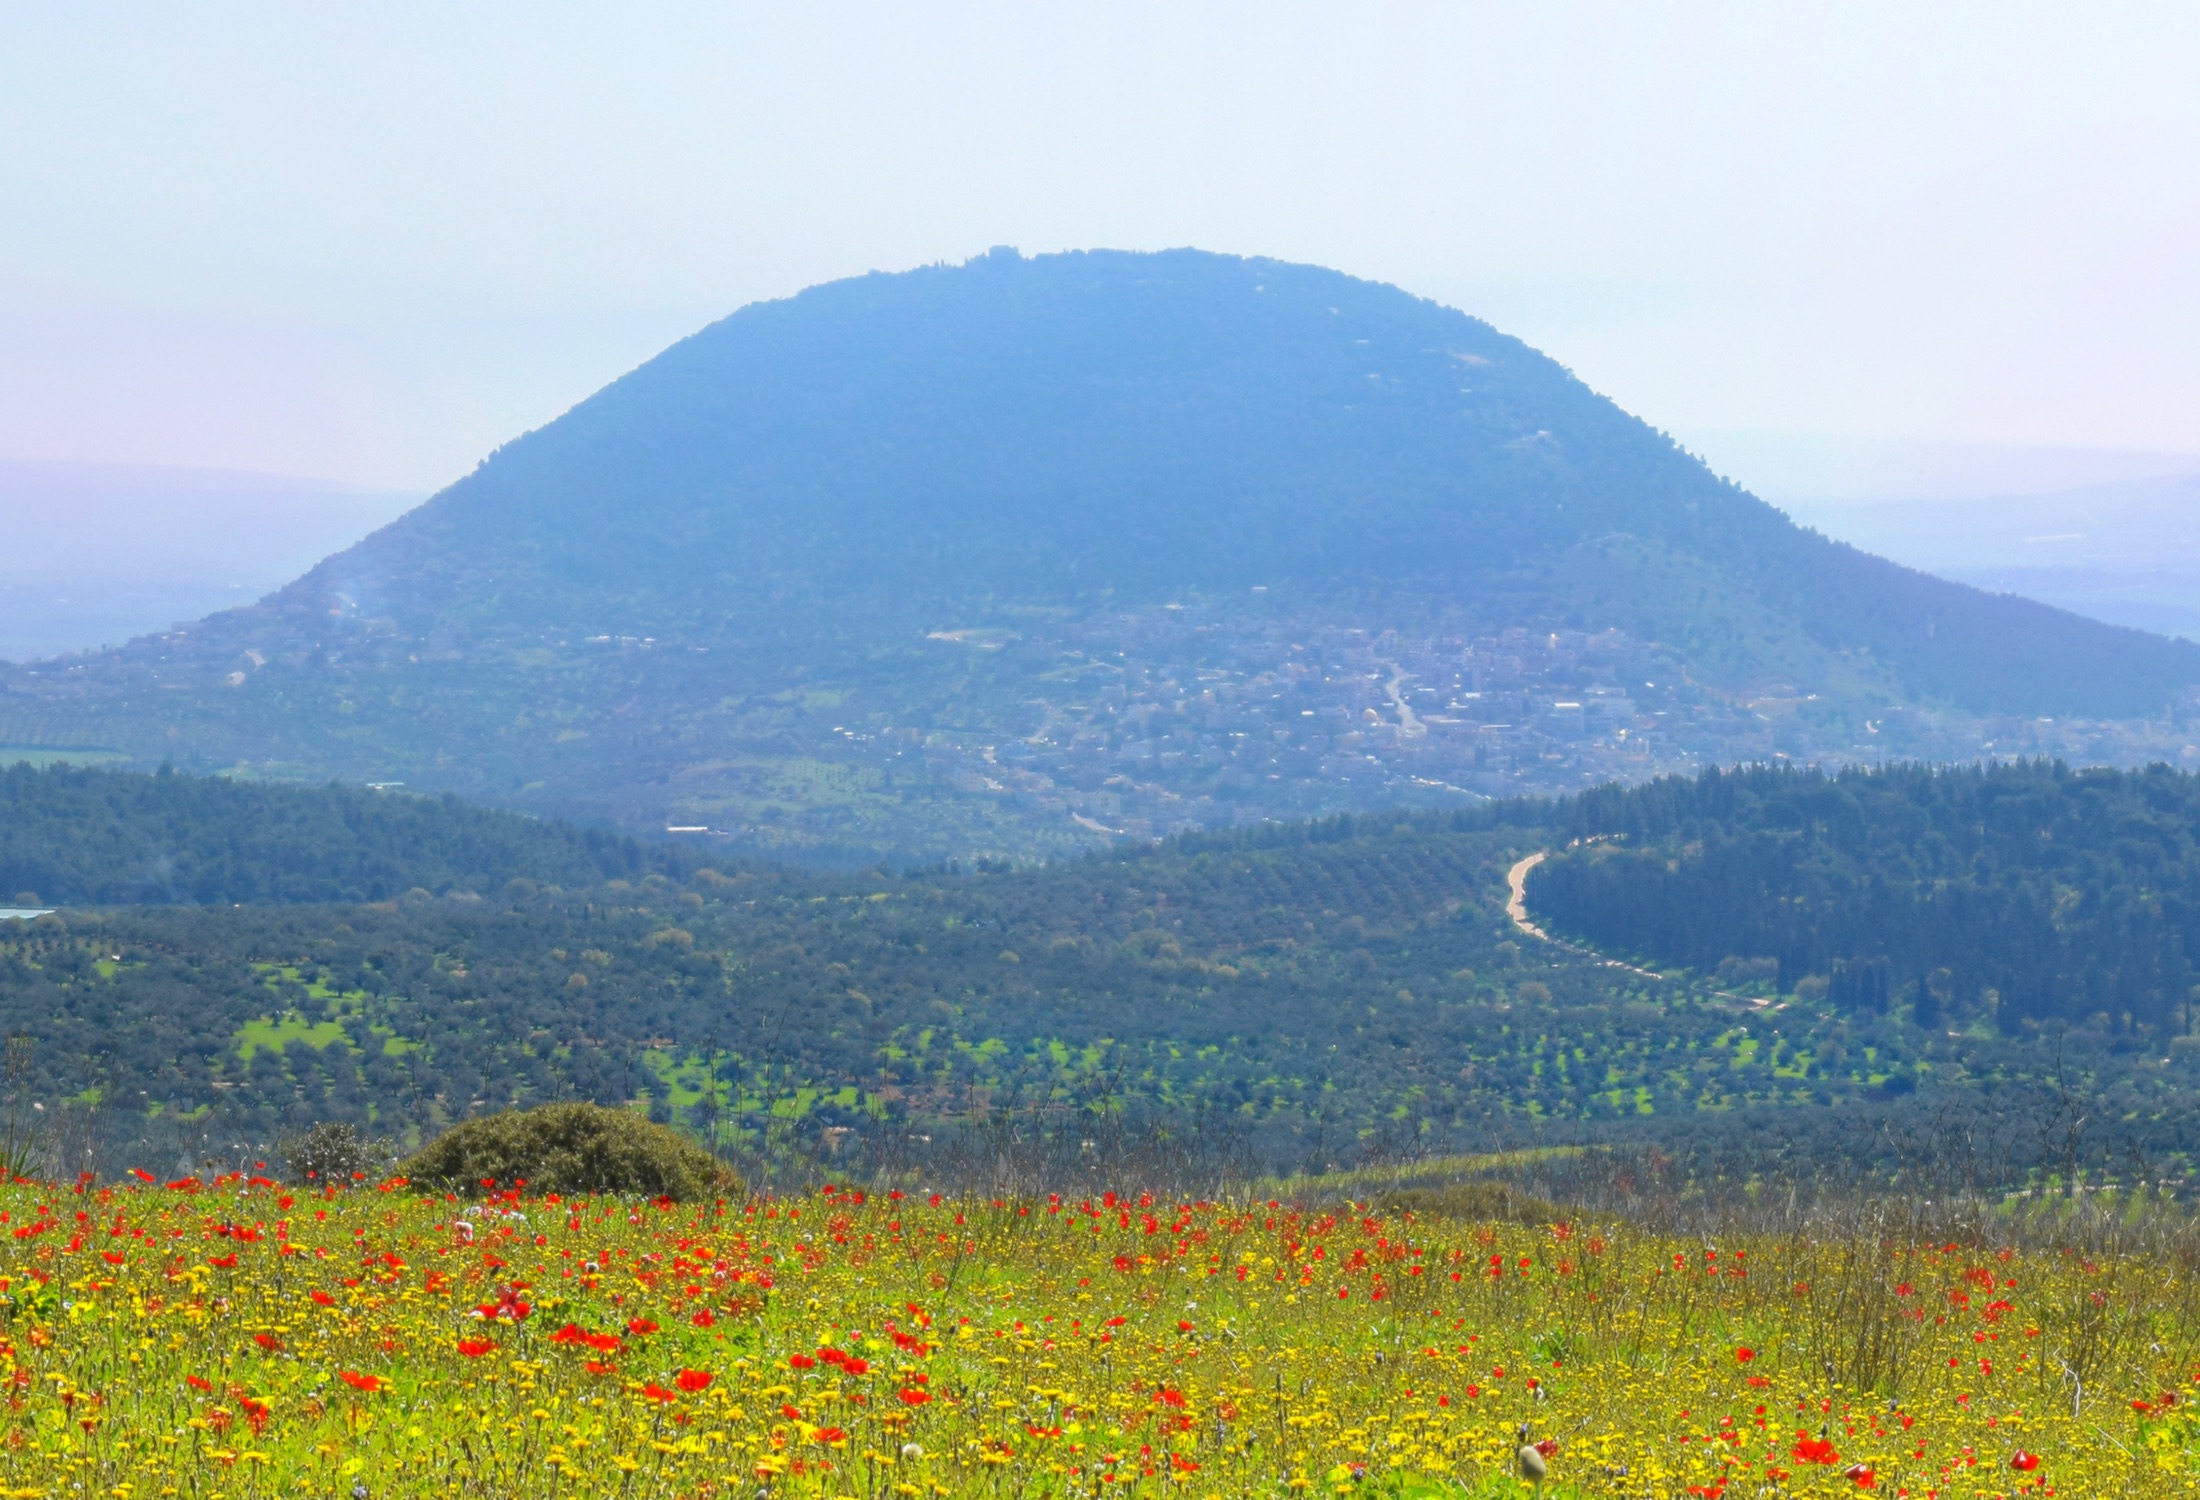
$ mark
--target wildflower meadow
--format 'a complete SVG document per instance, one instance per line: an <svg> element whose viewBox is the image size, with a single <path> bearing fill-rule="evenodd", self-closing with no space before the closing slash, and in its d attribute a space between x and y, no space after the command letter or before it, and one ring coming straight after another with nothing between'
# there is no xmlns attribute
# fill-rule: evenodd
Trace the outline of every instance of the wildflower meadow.
<svg viewBox="0 0 2200 1500"><path fill-rule="evenodd" d="M619 1496L1482 1496L2173 1495L2200 1490L2200 1434L2188 1405L2200 1350L2191 1268L2177 1255L2108 1233L2095 1250L1925 1239L1866 1222L1844 1234L1660 1235L1614 1223L1481 1224L1269 1201L1182 1202L1137 1195L1007 1200L848 1190L688 1203L501 1192L468 1202L404 1186L310 1192L228 1175L211 1181L0 1188L0 1491L10 1496Z"/></svg>

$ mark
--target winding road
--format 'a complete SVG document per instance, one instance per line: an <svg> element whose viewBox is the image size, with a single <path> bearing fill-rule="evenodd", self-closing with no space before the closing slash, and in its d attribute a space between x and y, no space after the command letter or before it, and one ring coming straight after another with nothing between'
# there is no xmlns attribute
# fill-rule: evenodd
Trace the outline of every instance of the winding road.
<svg viewBox="0 0 2200 1500"><path fill-rule="evenodd" d="M1665 975L1597 954L1592 950L1553 937L1529 919L1525 904L1525 887L1529 872L1550 856L1550 850L1536 852L1516 862L1507 872L1509 895L1505 908L1507 916L1519 931L1557 947L1608 966L1661 982L1665 979Z"/></svg>
<svg viewBox="0 0 2200 1500"><path fill-rule="evenodd" d="M1553 941L1546 932L1528 919L1525 903L1525 885L1529 872L1548 857L1550 851L1539 851L1515 863L1508 871L1507 878L1510 894L1504 910L1516 927L1523 932L1545 941Z"/></svg>

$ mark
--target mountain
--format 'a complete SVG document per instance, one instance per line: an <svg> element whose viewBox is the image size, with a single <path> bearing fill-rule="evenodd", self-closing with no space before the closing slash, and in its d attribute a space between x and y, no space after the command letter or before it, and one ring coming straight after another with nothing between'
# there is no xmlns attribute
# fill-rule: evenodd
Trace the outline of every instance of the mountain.
<svg viewBox="0 0 2200 1500"><path fill-rule="evenodd" d="M2200 649L1927 577L1803 531L1523 344L1462 313L1328 270L1191 252L1024 257L1000 250L963 265L857 278L742 309L489 457L473 474L258 604L94 658L11 670L0 703L0 748L78 746L265 776L393 780L643 828L678 822L817 858L1039 852L1093 839L1383 801L1570 784L1741 754L1962 752L1980 716L2164 720L2200 679Z"/></svg>

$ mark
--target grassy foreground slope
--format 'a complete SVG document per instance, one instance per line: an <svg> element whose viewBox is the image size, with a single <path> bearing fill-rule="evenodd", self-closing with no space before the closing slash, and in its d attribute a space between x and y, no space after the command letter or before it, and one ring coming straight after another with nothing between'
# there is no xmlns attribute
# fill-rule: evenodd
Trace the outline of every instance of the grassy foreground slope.
<svg viewBox="0 0 2200 1500"><path fill-rule="evenodd" d="M2036 1249L2001 1226L1955 1240L1922 1223L1859 1223L1845 1235L1659 1234L1611 1223L1486 1224L1249 1201L1221 1205L1138 1194L1013 1200L851 1192L694 1205L511 1194L478 1206L394 1187L321 1197L228 1178L82 1195L41 1187L0 1188L15 1235L0 1240L14 1397L0 1417L0 1482L12 1493L437 1497L945 1496L1518 1496L1521 1440L1537 1445L1551 1495L1641 1500L1686 1494L2174 1496L2200 1487L2200 1428L2191 1415L2200 1324L2189 1254L2096 1224Z"/></svg>

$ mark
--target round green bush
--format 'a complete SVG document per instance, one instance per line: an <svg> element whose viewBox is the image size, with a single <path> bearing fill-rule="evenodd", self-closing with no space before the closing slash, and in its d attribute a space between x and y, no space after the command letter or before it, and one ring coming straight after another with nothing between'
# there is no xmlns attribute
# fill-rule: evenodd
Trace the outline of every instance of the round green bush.
<svg viewBox="0 0 2200 1500"><path fill-rule="evenodd" d="M568 1194L621 1194L689 1200L740 1193L744 1186L733 1171L707 1151L669 1129L632 1112L584 1103L560 1103L476 1118L457 1125L401 1164L398 1172L416 1184L471 1194L525 1184L529 1192Z"/></svg>

